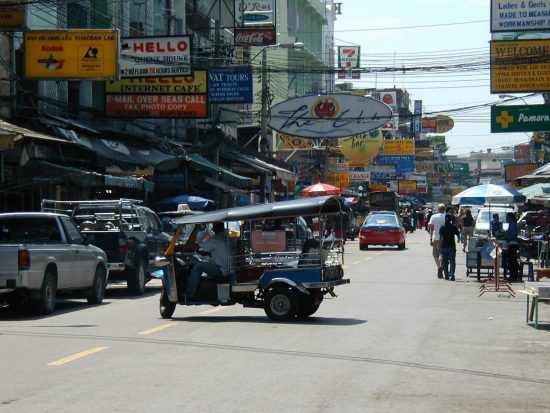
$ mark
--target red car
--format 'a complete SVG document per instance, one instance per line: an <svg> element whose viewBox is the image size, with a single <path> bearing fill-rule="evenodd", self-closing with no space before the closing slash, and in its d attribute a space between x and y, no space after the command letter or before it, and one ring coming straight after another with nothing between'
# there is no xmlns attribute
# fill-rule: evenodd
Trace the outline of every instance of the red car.
<svg viewBox="0 0 550 413"><path fill-rule="evenodd" d="M359 242L360 250L367 250L370 245L397 246L401 250L405 248L405 229L396 213L392 211L376 211L368 214L359 232Z"/></svg>

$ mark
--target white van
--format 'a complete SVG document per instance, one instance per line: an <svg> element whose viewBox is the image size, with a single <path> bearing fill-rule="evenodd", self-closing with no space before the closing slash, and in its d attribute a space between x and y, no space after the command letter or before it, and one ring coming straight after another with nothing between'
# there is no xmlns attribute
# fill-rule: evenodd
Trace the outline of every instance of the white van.
<svg viewBox="0 0 550 413"><path fill-rule="evenodd" d="M501 206L503 205L494 206L485 206L480 209L477 215L476 222L474 228L474 236L483 237L489 237L490 233L490 223L493 219L492 217L496 212L499 216L499 220L503 223L503 228L505 231L508 227L508 224L506 222L506 214L509 212L515 212L513 206Z"/></svg>

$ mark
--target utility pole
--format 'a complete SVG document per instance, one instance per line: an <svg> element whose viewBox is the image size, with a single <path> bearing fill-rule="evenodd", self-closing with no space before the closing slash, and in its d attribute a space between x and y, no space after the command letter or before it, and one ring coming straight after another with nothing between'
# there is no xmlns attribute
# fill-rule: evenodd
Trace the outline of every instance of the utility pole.
<svg viewBox="0 0 550 413"><path fill-rule="evenodd" d="M269 94L267 76L267 48L262 49L261 77L261 86L262 90L261 95L261 110L260 114L261 118L260 148L260 152L264 154L268 153L267 134L267 124L268 112Z"/></svg>

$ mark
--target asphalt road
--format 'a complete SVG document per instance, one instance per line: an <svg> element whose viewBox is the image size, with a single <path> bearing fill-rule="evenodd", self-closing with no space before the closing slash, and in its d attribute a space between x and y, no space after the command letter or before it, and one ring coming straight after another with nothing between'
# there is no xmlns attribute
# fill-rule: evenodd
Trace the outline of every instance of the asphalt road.
<svg viewBox="0 0 550 413"><path fill-rule="evenodd" d="M409 234L405 251L386 248L359 251L357 241L346 244L346 273L352 283L337 288L338 298L324 301L316 314L306 321L281 323L270 322L262 310L233 307L177 307L173 321L162 320L158 313L158 284L149 285L145 297L129 298L122 287L110 286L104 304L92 307L79 300L62 300L53 316L37 317L27 312L0 308L0 412L146 412L169 411L222 412L539 412L550 411L550 306L541 305L540 318L543 323L538 330L525 323L525 298L519 294L514 298L490 292L478 298L479 285L474 278L465 278L464 253L458 252L457 282L437 280L426 232Z"/></svg>

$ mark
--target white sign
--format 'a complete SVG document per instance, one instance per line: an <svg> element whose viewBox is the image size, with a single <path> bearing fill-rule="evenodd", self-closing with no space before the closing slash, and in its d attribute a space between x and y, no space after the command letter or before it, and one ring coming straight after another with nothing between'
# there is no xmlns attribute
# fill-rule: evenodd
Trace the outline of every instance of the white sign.
<svg viewBox="0 0 550 413"><path fill-rule="evenodd" d="M515 32L528 31L541 31L550 29L550 1L503 0L491 0L491 32L506 32L511 31Z"/></svg>
<svg viewBox="0 0 550 413"><path fill-rule="evenodd" d="M235 0L235 16L237 23L241 27L256 27L275 26L275 0L256 0L252 1L244 0Z"/></svg>
<svg viewBox="0 0 550 413"><path fill-rule="evenodd" d="M338 67L342 69L360 69L360 46L338 46Z"/></svg>
<svg viewBox="0 0 550 413"><path fill-rule="evenodd" d="M163 37L155 37L125 38L121 39L121 47L119 63L120 71L120 77L124 78L147 77L180 76L187 76L192 74L190 62L191 56L191 45L189 36L165 36Z"/></svg>
<svg viewBox="0 0 550 413"><path fill-rule="evenodd" d="M380 128L380 129L384 131L393 130L393 131L398 130L399 121L399 117L400 116L396 115L389 121Z"/></svg>
<svg viewBox="0 0 550 413"><path fill-rule="evenodd" d="M371 180L371 176L370 172L360 171L350 171L349 174L349 182L370 182Z"/></svg>
<svg viewBox="0 0 550 413"><path fill-rule="evenodd" d="M351 94L333 94L335 95L306 96L288 100L280 103L271 108L268 124L273 129L285 134L307 138L335 138L352 136L368 132L378 128L391 120L393 114L389 107L374 98Z"/></svg>
<svg viewBox="0 0 550 413"><path fill-rule="evenodd" d="M349 170L349 164L347 163L335 163L329 162L327 166L327 171L332 172L348 172Z"/></svg>

